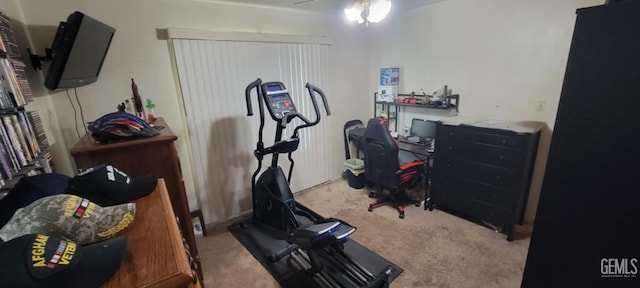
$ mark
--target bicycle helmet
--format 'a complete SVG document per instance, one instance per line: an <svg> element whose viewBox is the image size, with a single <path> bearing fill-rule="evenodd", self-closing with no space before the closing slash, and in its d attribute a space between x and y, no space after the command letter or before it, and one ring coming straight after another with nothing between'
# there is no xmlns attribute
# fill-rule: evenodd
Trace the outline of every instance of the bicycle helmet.
<svg viewBox="0 0 640 288"><path fill-rule="evenodd" d="M143 137L149 137L157 135L161 132L160 131L152 127L143 120L136 116L126 112L115 112L106 114L92 122L89 123L88 128L91 132L91 136L96 140L100 142L108 142Z"/></svg>

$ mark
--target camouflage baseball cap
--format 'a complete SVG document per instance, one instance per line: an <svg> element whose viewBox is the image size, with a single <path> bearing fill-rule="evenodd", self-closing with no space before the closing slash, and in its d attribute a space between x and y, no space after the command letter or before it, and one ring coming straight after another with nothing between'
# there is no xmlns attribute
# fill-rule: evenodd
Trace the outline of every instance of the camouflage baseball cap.
<svg viewBox="0 0 640 288"><path fill-rule="evenodd" d="M100 241L114 237L127 228L135 218L135 203L128 203L114 206L102 207L86 199L75 195L65 194L60 194L42 198L17 211L5 226L0 229L0 237L5 241L27 234L42 234L56 236L73 241L82 245Z"/></svg>

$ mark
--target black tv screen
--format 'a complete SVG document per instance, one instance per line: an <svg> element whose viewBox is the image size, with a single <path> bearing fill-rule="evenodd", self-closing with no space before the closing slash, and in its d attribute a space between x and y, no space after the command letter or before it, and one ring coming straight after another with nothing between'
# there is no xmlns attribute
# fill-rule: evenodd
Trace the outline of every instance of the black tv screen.
<svg viewBox="0 0 640 288"><path fill-rule="evenodd" d="M61 22L57 30L56 35L51 46L52 52L52 60L45 81L44 86L50 90L74 88L90 84L96 82L112 39L115 32L114 28L84 14L76 11L68 16L66 22Z"/></svg>

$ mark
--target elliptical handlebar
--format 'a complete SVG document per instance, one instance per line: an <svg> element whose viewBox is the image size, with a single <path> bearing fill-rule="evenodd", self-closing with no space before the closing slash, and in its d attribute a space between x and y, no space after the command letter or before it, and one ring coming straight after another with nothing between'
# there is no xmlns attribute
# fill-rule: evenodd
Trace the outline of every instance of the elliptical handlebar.
<svg viewBox="0 0 640 288"><path fill-rule="evenodd" d="M245 90L245 94L247 106L247 112L248 110L247 116L252 116L253 114L251 100L251 91L252 89L257 87L259 90L262 83L262 79L258 78L256 80L252 82L247 86ZM258 91L257 94L259 104L261 104L260 101L260 91ZM262 116L263 111L262 110L262 105L259 105L259 108Z"/></svg>
<svg viewBox="0 0 640 288"><path fill-rule="evenodd" d="M313 92L316 92L321 96L325 110L327 116L331 115L331 112L325 95L323 91L319 88L309 83L307 83L305 87L306 87L311 95L313 95L312 91Z"/></svg>
<svg viewBox="0 0 640 288"><path fill-rule="evenodd" d="M305 123L298 126L294 129L293 137L297 137L298 130L309 127L317 125L320 121L321 117L321 113L315 95L315 93L319 94L326 112L327 116L331 115L331 112L327 102L326 97L323 91L319 88L309 83L308 82L305 86L309 93L316 116L315 121L311 121L306 118L298 113L292 116L297 116Z"/></svg>

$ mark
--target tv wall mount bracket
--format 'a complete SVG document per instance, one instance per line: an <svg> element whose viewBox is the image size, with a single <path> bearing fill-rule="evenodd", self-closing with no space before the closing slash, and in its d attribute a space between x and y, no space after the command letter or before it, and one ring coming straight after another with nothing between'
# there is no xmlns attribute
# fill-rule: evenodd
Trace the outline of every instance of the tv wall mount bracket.
<svg viewBox="0 0 640 288"><path fill-rule="evenodd" d="M54 54L53 56L54 52L53 49L49 48L45 48L45 56L40 56L36 54L33 54L29 48L27 49L28 53L32 66L34 70L40 70L42 67L42 63L43 61L48 62L53 60Z"/></svg>

